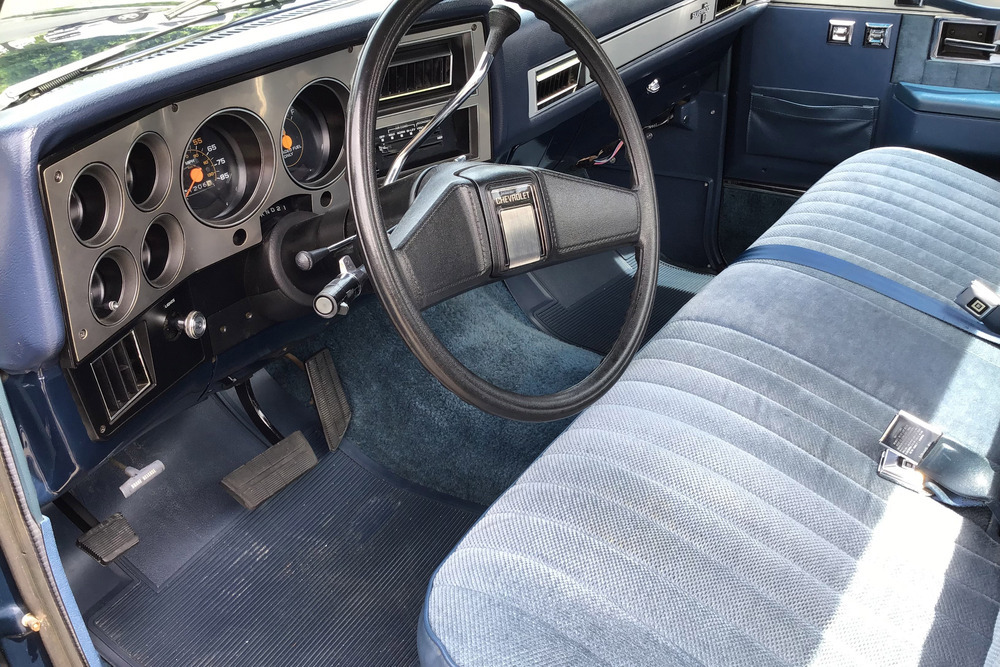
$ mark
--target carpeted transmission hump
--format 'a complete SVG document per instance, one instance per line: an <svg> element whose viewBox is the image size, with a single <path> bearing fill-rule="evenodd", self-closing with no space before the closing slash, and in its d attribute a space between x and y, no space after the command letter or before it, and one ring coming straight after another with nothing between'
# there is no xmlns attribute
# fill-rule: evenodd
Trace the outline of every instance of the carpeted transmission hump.
<svg viewBox="0 0 1000 667"><path fill-rule="evenodd" d="M112 664L149 666L347 665L394 666L417 665L416 629L425 589L433 570L477 518L480 509L415 488L372 465L347 442L340 451L323 456L318 466L253 512L248 513L203 550L159 592L142 583L132 584L97 610L89 620L89 627Z"/></svg>

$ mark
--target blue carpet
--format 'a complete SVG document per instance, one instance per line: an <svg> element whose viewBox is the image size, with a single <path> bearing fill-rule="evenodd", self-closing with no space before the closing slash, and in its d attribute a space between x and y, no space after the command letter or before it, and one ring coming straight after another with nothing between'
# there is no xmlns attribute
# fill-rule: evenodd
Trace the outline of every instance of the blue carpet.
<svg viewBox="0 0 1000 667"><path fill-rule="evenodd" d="M495 418L461 401L432 377L406 348L375 297L367 296L354 303L348 316L337 320L319 336L291 349L303 361L323 347L330 349L354 413L346 436L367 455L400 476L427 487L482 505L492 502L568 424L569 420L544 424L530 424ZM527 320L501 282L454 298L427 311L424 318L453 354L475 372L503 388L530 394L544 394L563 389L583 379L601 360L596 354L560 341L540 331ZM298 399L308 403L310 396L306 374L286 360L278 360L267 367L272 376Z"/></svg>

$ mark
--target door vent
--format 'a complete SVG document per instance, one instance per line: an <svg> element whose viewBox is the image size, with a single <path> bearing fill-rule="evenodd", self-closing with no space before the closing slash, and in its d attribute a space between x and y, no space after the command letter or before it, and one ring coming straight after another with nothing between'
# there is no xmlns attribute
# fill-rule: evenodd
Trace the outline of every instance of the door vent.
<svg viewBox="0 0 1000 667"><path fill-rule="evenodd" d="M153 386L134 329L90 364L105 407L109 422L113 421L119 416L141 396Z"/></svg>
<svg viewBox="0 0 1000 667"><path fill-rule="evenodd" d="M723 14L738 8L741 4L743 0L717 0L715 15L717 17Z"/></svg>
<svg viewBox="0 0 1000 667"><path fill-rule="evenodd" d="M545 70L538 72L535 77L536 97L536 109L540 110L573 92L580 86L581 63L578 58L573 57Z"/></svg>
<svg viewBox="0 0 1000 667"><path fill-rule="evenodd" d="M385 78L380 95L380 101L396 100L450 87L453 79L453 56L449 42L402 51L391 63Z"/></svg>
<svg viewBox="0 0 1000 667"><path fill-rule="evenodd" d="M998 44L998 24L972 20L939 20L937 27L936 44L934 52L934 59L964 61L975 61L995 64L1000 56L1000 44Z"/></svg>

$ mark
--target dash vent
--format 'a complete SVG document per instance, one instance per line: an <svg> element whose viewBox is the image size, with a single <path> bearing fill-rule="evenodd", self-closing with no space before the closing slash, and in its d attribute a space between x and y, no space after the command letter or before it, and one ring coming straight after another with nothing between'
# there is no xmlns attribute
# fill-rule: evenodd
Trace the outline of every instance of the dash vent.
<svg viewBox="0 0 1000 667"><path fill-rule="evenodd" d="M577 89L580 82L581 64L578 58L572 57L570 59L537 73L535 78L536 94L536 109L540 110L564 97Z"/></svg>
<svg viewBox="0 0 1000 667"><path fill-rule="evenodd" d="M717 0L715 16L717 17L723 14L738 8L741 4L743 0Z"/></svg>
<svg viewBox="0 0 1000 667"><path fill-rule="evenodd" d="M154 385L146 366L134 329L90 364L107 413L108 420L113 421L119 416L143 394Z"/></svg>
<svg viewBox="0 0 1000 667"><path fill-rule="evenodd" d="M381 90L380 101L395 100L451 87L453 75L453 53L448 43L413 49L402 52L390 65Z"/></svg>

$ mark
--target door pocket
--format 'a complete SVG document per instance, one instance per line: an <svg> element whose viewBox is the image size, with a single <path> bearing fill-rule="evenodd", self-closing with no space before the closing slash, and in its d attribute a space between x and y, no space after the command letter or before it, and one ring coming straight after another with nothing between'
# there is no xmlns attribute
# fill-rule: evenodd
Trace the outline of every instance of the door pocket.
<svg viewBox="0 0 1000 667"><path fill-rule="evenodd" d="M847 158L872 146L879 105L879 99L810 91L756 87L751 90L751 100L746 151L751 154L826 164L837 164Z"/></svg>

